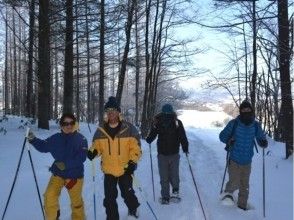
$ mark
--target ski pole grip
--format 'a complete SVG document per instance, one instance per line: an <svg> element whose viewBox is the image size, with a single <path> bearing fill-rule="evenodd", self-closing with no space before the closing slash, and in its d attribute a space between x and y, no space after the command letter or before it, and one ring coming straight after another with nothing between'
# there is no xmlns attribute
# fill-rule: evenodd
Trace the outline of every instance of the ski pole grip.
<svg viewBox="0 0 294 220"><path fill-rule="evenodd" d="M29 133L30 129L31 128L27 127L26 134L26 136L24 137L28 138Z"/></svg>
<svg viewBox="0 0 294 220"><path fill-rule="evenodd" d="M28 141L28 137L30 129L28 126L26 132L26 137L25 137ZM29 144L26 143L26 146L29 151L30 149Z"/></svg>

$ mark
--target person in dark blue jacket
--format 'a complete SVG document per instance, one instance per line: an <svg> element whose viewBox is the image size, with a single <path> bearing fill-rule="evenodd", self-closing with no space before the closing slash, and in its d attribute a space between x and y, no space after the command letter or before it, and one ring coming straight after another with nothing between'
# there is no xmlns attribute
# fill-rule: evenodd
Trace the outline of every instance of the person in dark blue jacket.
<svg viewBox="0 0 294 220"><path fill-rule="evenodd" d="M86 138L76 130L76 119L74 115L70 113L64 113L60 120L61 132L53 135L44 140L35 137L35 135L30 131L28 135L28 140L39 152L46 153L51 153L54 159L54 161L49 170L51 171L52 175L48 184L44 197L44 205L46 220L56 220L60 216L59 199L60 194L63 187L66 187L71 201L72 216L72 220L85 220L84 203L82 197L82 191L84 172L84 166L83 164L86 159L88 146Z"/></svg>
<svg viewBox="0 0 294 220"><path fill-rule="evenodd" d="M240 209L247 210L247 204L249 193L249 179L251 171L251 166L252 158L254 154L254 143L256 138L257 142L261 147L266 148L268 144L265 134L260 125L255 119L252 106L247 100L246 100L241 103L240 108L240 113L238 117L230 121L226 126L221 132L219 136L220 140L228 146L226 148L229 152L228 170L229 178L228 182L226 183L225 192L224 198L228 198L233 199L232 195L235 190L239 189L238 200L237 204Z"/></svg>

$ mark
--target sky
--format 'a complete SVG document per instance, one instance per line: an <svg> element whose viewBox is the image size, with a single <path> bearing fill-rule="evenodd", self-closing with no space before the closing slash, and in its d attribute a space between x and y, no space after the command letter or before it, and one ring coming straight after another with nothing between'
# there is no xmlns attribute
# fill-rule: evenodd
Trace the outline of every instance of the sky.
<svg viewBox="0 0 294 220"><path fill-rule="evenodd" d="M224 145L219 141L218 136L223 127L215 127L216 121L224 127L224 120L231 118L218 108L216 111L200 112L192 110L183 110L178 112L180 118L184 124L189 142L189 161L181 152L180 167L180 193L182 200L179 204L162 205L157 201L160 196L160 187L157 163L157 153L155 141L152 143L150 152L148 144L142 139L142 148L143 154L138 164L138 170L134 173L142 192L134 187L140 203L140 220L150 220L155 219L146 202L148 202L158 219L181 220L200 220L204 218L189 167L190 163L205 214L208 220L226 220L230 219L243 220L293 220L293 158L284 159L285 152L283 144L269 140L269 146L265 151L265 188L266 196L265 205L266 217L263 219L262 192L262 154L261 148L255 155L253 159L250 186L249 203L252 209L248 211L243 211L234 206L226 206L220 202L220 192L221 182L225 166L225 154ZM6 136L0 132L0 177L1 181L0 194L0 214L2 215L14 177L26 130L20 126L24 124L19 117L9 116L9 120L0 122L0 126L7 130ZM42 215L28 155L26 148L20 167L19 173L6 215L4 220L42 220ZM99 167L100 159L95 159L95 183L93 182L91 164L88 159L85 163L85 172L83 194L85 205L87 220L94 220L93 193L95 189L97 215L97 219L106 219L105 212L103 205L103 175ZM41 194L45 191L50 175L48 169L52 162L52 158L50 154L39 153L31 146L31 152ZM61 213L61 220L71 220L68 193L63 189L60 199ZM36 136L43 139L59 131L58 125L51 121L49 130L37 129L36 125L30 125ZM86 123L81 123L80 132L85 135L90 144L96 125L90 125L93 130L90 134ZM119 195L118 202L120 216L122 220L127 220L127 208ZM155 201L153 200L150 156L151 151L154 172Z"/></svg>

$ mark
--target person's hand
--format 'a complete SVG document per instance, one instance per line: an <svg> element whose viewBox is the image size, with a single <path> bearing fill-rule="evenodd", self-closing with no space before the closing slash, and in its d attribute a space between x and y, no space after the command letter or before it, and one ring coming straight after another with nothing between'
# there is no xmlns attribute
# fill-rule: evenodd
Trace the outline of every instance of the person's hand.
<svg viewBox="0 0 294 220"><path fill-rule="evenodd" d="M226 151L230 151L232 148L235 142L235 139L231 138L231 140L230 138L226 145L225 149Z"/></svg>
<svg viewBox="0 0 294 220"><path fill-rule="evenodd" d="M227 142L227 145L232 146L234 145L235 141L235 140L236 139L232 138L228 140L230 141Z"/></svg>
<svg viewBox="0 0 294 220"><path fill-rule="evenodd" d="M151 144L152 142L151 138L148 137L145 139L148 144Z"/></svg>
<svg viewBox="0 0 294 220"><path fill-rule="evenodd" d="M27 138L29 142L33 140L35 137L34 133L30 130L28 134Z"/></svg>
<svg viewBox="0 0 294 220"><path fill-rule="evenodd" d="M136 169L137 168L137 164L134 162L130 160L128 163L127 167L125 167L125 174L128 175L132 175Z"/></svg>
<svg viewBox="0 0 294 220"><path fill-rule="evenodd" d="M260 146L260 147L265 148L268 146L268 141L266 139L262 139L264 140L261 140L258 142Z"/></svg>
<svg viewBox="0 0 294 220"><path fill-rule="evenodd" d="M65 170L65 164L62 162L56 162L54 163L57 168L62 171Z"/></svg>
<svg viewBox="0 0 294 220"><path fill-rule="evenodd" d="M87 155L88 159L92 161L96 156L98 153L96 149L95 149L92 151L89 150L87 153Z"/></svg>

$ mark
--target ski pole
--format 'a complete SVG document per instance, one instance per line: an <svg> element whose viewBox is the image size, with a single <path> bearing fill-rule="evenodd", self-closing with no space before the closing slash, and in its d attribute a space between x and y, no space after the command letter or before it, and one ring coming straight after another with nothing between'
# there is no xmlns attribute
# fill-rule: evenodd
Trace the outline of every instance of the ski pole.
<svg viewBox="0 0 294 220"><path fill-rule="evenodd" d="M31 154L29 145L27 144L26 144L28 152L30 162L34 177L35 182L38 195L39 202L41 207L43 218L45 220L45 216L42 202L40 194L40 192L37 180L35 171L33 162ZM29 135L30 128L27 128L26 137L27 139L28 137L28 133Z"/></svg>
<svg viewBox="0 0 294 220"><path fill-rule="evenodd" d="M188 153L184 153L186 154L186 156L189 166L190 170L193 181L198 197L201 207L204 218L206 220L206 216L204 210L201 200L200 195L198 191L197 185L195 180L191 165L189 160Z"/></svg>
<svg viewBox="0 0 294 220"><path fill-rule="evenodd" d="M95 165L94 160L91 161L92 167L92 173L93 189L93 194L94 210L94 219L96 220L96 202L95 187Z"/></svg>
<svg viewBox="0 0 294 220"><path fill-rule="evenodd" d="M142 196L143 197L144 197L146 203L149 209L152 213L155 219L158 220L158 219L150 204L147 199L142 188L139 183L139 182L135 177L134 175L131 175L133 180L134 185L137 187Z"/></svg>
<svg viewBox="0 0 294 220"><path fill-rule="evenodd" d="M220 193L221 195L223 191L223 187L226 174L228 166L229 156L229 151L227 151L226 159L226 163L225 170L223 176L221 187Z"/></svg>
<svg viewBox="0 0 294 220"><path fill-rule="evenodd" d="M25 146L26 145L27 137L25 137L22 148L21 153L19 158L16 172L14 178L10 191L5 207L4 211L2 215L2 220L4 220L5 215L9 204L12 193L15 185L19 170L21 162L22 159Z"/></svg>
<svg viewBox="0 0 294 220"><path fill-rule="evenodd" d="M151 163L151 167L152 181L153 194L153 198L155 202L155 193L154 182L153 167L152 157L151 150L151 144L149 144L150 158Z"/></svg>
<svg viewBox="0 0 294 220"><path fill-rule="evenodd" d="M95 169L95 165L94 158L91 162L92 168L92 174L93 190L93 195L94 211L94 218L95 220L97 219L96 204L96 200L95 185L95 176L96 174ZM91 130L90 125L88 120L87 121L88 127L90 134L91 132Z"/></svg>
<svg viewBox="0 0 294 220"><path fill-rule="evenodd" d="M263 215L265 219L265 150L263 147Z"/></svg>

